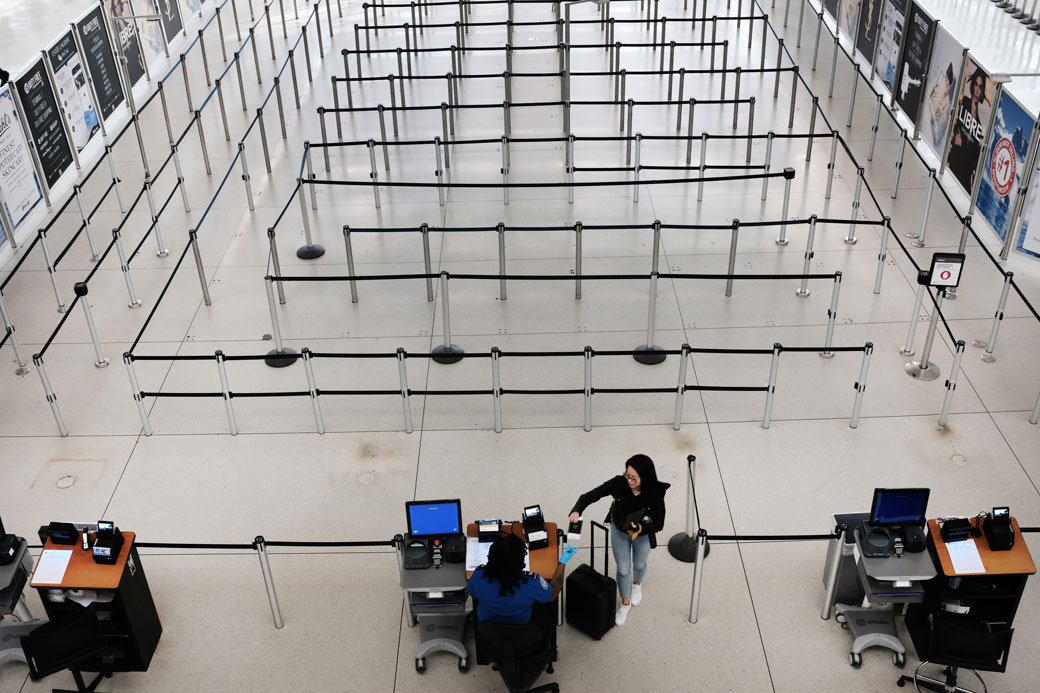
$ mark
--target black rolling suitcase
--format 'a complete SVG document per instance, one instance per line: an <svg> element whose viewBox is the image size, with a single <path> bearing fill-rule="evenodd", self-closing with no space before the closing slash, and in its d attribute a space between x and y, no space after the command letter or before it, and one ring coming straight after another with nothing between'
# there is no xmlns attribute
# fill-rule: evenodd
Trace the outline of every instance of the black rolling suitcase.
<svg viewBox="0 0 1040 693"><path fill-rule="evenodd" d="M591 522L592 526L601 528L606 532L604 568L602 575L594 569L594 529L590 533L590 564L583 564L566 577L566 619L570 625L598 640L615 625L615 620L617 592L617 582L608 576L609 530L599 523Z"/></svg>

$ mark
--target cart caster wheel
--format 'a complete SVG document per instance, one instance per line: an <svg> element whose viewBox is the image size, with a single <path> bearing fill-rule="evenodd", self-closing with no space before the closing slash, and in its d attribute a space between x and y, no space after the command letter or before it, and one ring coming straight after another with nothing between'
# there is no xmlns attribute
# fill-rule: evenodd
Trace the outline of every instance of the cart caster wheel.
<svg viewBox="0 0 1040 693"><path fill-rule="evenodd" d="M902 677L897 682L897 686L902 688L903 687L905 686L905 682Z"/></svg>
<svg viewBox="0 0 1040 693"><path fill-rule="evenodd" d="M418 674L424 674L426 669L425 666L425 658L417 658L415 661L415 669Z"/></svg>
<svg viewBox="0 0 1040 693"><path fill-rule="evenodd" d="M467 658L459 658L458 665L458 669L460 673L466 673L469 669L468 662Z"/></svg>
<svg viewBox="0 0 1040 693"><path fill-rule="evenodd" d="M906 663L906 658L905 653L893 653L892 658L894 665L900 668L904 668Z"/></svg>
<svg viewBox="0 0 1040 693"><path fill-rule="evenodd" d="M849 652L849 662L852 667L857 669L861 667L862 662L862 658L860 654Z"/></svg>

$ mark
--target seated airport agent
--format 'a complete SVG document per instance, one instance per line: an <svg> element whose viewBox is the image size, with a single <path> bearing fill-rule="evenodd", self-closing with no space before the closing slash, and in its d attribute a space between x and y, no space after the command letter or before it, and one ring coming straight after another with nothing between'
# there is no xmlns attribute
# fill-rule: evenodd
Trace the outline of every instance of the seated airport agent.
<svg viewBox="0 0 1040 693"><path fill-rule="evenodd" d="M477 621L510 624L537 624L544 635L548 633L555 619L555 610L535 609L535 604L546 604L555 600L562 590L565 564L577 552L577 547L570 545L564 549L551 579L547 581L539 575L524 570L526 547L522 539L514 534L507 534L498 538L489 549L487 563L474 571L467 584L467 592L474 597L477 603Z"/></svg>

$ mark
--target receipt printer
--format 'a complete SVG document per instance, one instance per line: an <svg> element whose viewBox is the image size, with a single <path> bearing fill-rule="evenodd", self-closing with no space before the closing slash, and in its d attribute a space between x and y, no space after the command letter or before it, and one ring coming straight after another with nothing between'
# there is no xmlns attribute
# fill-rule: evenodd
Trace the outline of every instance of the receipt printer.
<svg viewBox="0 0 1040 693"><path fill-rule="evenodd" d="M527 537L529 549L534 550L549 547L548 535L540 505L526 506L523 512L523 525L524 531Z"/></svg>
<svg viewBox="0 0 1040 693"><path fill-rule="evenodd" d="M93 558L95 563L112 565L116 563L124 542L122 534L113 523L101 520L97 524L96 539L93 548Z"/></svg>
<svg viewBox="0 0 1040 693"><path fill-rule="evenodd" d="M982 524L982 528L987 540L990 550L994 551L1001 550L1010 550L1014 544L1014 532L1008 507L994 507L992 513L986 516Z"/></svg>

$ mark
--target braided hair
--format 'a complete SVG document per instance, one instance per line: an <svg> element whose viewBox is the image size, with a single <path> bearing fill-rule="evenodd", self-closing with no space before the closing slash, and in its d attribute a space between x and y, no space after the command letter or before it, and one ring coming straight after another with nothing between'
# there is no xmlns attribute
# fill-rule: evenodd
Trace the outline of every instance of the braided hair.
<svg viewBox="0 0 1040 693"><path fill-rule="evenodd" d="M519 584L526 583L528 579L524 570L525 558L527 550L522 539L513 534L504 534L493 543L488 552L488 561L483 568L485 576L490 583L497 579L500 584L500 596L514 595Z"/></svg>

